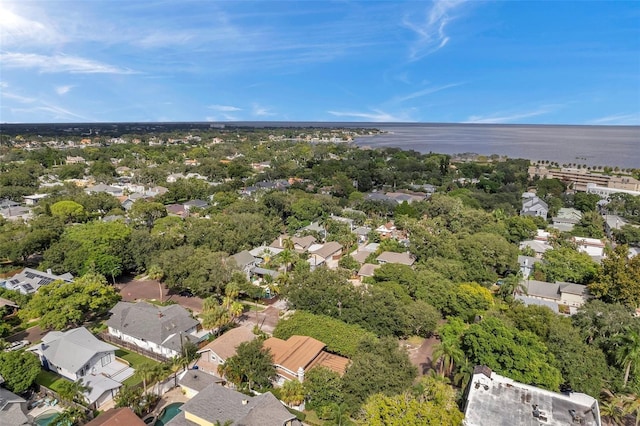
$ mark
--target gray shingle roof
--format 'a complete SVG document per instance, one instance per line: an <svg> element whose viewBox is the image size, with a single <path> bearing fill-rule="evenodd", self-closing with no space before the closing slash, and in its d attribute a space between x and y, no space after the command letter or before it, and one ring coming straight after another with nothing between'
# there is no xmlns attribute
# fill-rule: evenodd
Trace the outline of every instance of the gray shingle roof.
<svg viewBox="0 0 640 426"><path fill-rule="evenodd" d="M204 372L199 370L186 370L181 376L178 383L180 385L199 392L206 388L208 386L215 383L222 383L224 380L221 378Z"/></svg>
<svg viewBox="0 0 640 426"><path fill-rule="evenodd" d="M235 424L247 426L282 426L288 421L296 418L270 392L258 396L252 397L213 383L201 391L193 398L182 406L181 410L192 414L211 423L218 421L223 422L230 420ZM167 425L174 425L170 421Z"/></svg>
<svg viewBox="0 0 640 426"><path fill-rule="evenodd" d="M149 341L175 350L180 348L179 333L186 332L199 324L189 313L186 309L179 305L158 306L145 302L132 303L128 302L118 302L111 310L112 315L106 323L110 327L114 328L127 335ZM185 334L183 337L189 338Z"/></svg>
<svg viewBox="0 0 640 426"><path fill-rule="evenodd" d="M51 332L44 336L41 344L35 345L28 350L41 353L49 362L70 372L75 373L81 369L95 355L102 352L116 351L117 347L104 342L98 339L84 327L81 327L63 332Z"/></svg>
<svg viewBox="0 0 640 426"><path fill-rule="evenodd" d="M256 259L249 251L245 250L231 256L235 261L237 266L242 269L243 269L247 266L257 261L256 260Z"/></svg>
<svg viewBox="0 0 640 426"><path fill-rule="evenodd" d="M550 299L560 299L560 292L559 294L560 285L557 283L550 283L541 281L533 280L528 280L524 282L527 289L527 296L535 296Z"/></svg>
<svg viewBox="0 0 640 426"><path fill-rule="evenodd" d="M23 405L26 401L22 398L6 389L0 387L0 424L16 426L30 424L23 410Z"/></svg>

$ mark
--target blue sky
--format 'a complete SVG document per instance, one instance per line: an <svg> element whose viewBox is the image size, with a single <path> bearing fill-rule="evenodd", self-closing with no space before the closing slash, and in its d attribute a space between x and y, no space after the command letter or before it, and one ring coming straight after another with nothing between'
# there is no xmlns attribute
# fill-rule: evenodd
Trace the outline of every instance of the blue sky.
<svg viewBox="0 0 640 426"><path fill-rule="evenodd" d="M0 122L177 121L378 121L640 125L640 2L634 1L501 1L392 2L378 1L275 2L166 0L162 1L48 1L21 0L0 2Z"/></svg>

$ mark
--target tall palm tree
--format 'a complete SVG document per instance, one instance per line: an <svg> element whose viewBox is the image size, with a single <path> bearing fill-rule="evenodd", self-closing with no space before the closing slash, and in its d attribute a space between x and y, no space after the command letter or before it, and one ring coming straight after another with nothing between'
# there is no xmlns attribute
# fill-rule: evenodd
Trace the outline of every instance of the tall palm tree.
<svg viewBox="0 0 640 426"><path fill-rule="evenodd" d="M290 271L291 265L293 261L294 257L293 251L288 249L284 249L279 255L279 259L285 266L285 270L286 272Z"/></svg>
<svg viewBox="0 0 640 426"><path fill-rule="evenodd" d="M474 366L466 356L462 362L458 363L456 372L453 379L453 382L462 389L465 390L470 380L473 375Z"/></svg>
<svg viewBox="0 0 640 426"><path fill-rule="evenodd" d="M619 335L616 343L618 347L615 353L615 360L619 365L625 369L624 380L624 386L628 385L627 384L632 365L635 367L640 363L640 333L637 331L627 327L624 334Z"/></svg>
<svg viewBox="0 0 640 426"><path fill-rule="evenodd" d="M241 316L244 311L244 306L241 302L234 301L229 308L228 312L229 312L230 319L231 323Z"/></svg>
<svg viewBox="0 0 640 426"><path fill-rule="evenodd" d="M155 366L152 364L143 363L136 367L135 373L143 382L143 393L146 394L147 392L147 386L148 382L152 379L155 374Z"/></svg>
<svg viewBox="0 0 640 426"><path fill-rule="evenodd" d="M619 398L622 402L622 410L625 415L633 415L635 418L635 426L640 425L640 396L635 394L630 395Z"/></svg>
<svg viewBox="0 0 640 426"><path fill-rule="evenodd" d="M602 401L599 405L600 414L605 421L605 424L609 426L620 426L624 424L623 421L624 414L618 405L613 399L608 401Z"/></svg>
<svg viewBox="0 0 640 426"><path fill-rule="evenodd" d="M75 382L65 380L61 382L58 388L58 392L60 399L66 402L81 401L85 401L84 394L85 392L90 391L90 388L84 384L82 379Z"/></svg>
<svg viewBox="0 0 640 426"><path fill-rule="evenodd" d="M443 376L450 376L453 369L454 365L464 359L464 354L457 344L446 339L435 346L432 355L432 364L434 360L439 366L440 374Z"/></svg>

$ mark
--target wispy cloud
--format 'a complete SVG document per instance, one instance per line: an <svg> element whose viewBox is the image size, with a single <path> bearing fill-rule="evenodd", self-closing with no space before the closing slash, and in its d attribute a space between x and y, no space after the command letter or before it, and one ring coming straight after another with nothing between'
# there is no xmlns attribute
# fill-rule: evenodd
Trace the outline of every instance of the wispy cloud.
<svg viewBox="0 0 640 426"><path fill-rule="evenodd" d="M338 117L361 119L364 119L365 121L382 122L394 122L407 121L406 118L402 118L383 111L381 110L375 109L370 112L328 111L327 112L332 115Z"/></svg>
<svg viewBox="0 0 640 426"><path fill-rule="evenodd" d="M411 47L409 57L410 60L417 60L442 48L449 42L450 38L445 31L449 22L455 18L451 13L452 11L465 2L465 0L449 0L447 1L434 1L431 6L427 9L425 18L423 22L413 22L407 17L404 18L403 25L414 32L417 37L417 39Z"/></svg>
<svg viewBox="0 0 640 426"><path fill-rule="evenodd" d="M35 98L29 97L24 96L9 92L5 90L1 93L1 98L14 100L21 103L25 103L26 104L35 102L36 100ZM3 89L7 89L8 85L6 86L5 86L0 85Z"/></svg>
<svg viewBox="0 0 640 426"><path fill-rule="evenodd" d="M87 117L73 112L69 110L62 107L46 103L42 105L31 108L11 108L12 112L26 113L27 114L46 113L51 120L73 120L78 119L86 121L93 121Z"/></svg>
<svg viewBox="0 0 640 426"><path fill-rule="evenodd" d="M598 125L640 125L640 113L622 114L616 114L603 117L589 121L587 124Z"/></svg>
<svg viewBox="0 0 640 426"><path fill-rule="evenodd" d="M55 90L58 95L64 95L70 91L74 86L72 85L62 85L64 86L59 86L55 87Z"/></svg>
<svg viewBox="0 0 640 426"><path fill-rule="evenodd" d="M67 72L75 74L95 74L99 73L108 74L134 74L137 72L130 69L119 67L80 57L60 54L49 56L37 54L8 52L10 53L0 53L0 61L5 68L35 69L42 73L58 73Z"/></svg>
<svg viewBox="0 0 640 426"><path fill-rule="evenodd" d="M42 22L38 20L26 18L12 10L5 4L0 4L0 33L2 36L2 43L5 48L11 46L19 45L23 47L26 45L49 45L61 43L66 40L66 37L56 30L52 22Z"/></svg>
<svg viewBox="0 0 640 426"><path fill-rule="evenodd" d="M465 83L451 83L443 86L431 87L416 91L406 95L397 97L393 99L394 102L401 103L406 101L424 96L431 94L454 87L460 86Z"/></svg>
<svg viewBox="0 0 640 426"><path fill-rule="evenodd" d="M464 122L469 123L477 123L479 124L484 123L490 124L511 123L526 118L544 115L555 111L561 107L561 105L545 105L531 111L520 111L502 112L486 115L472 115Z"/></svg>
<svg viewBox="0 0 640 426"><path fill-rule="evenodd" d="M224 112L230 112L241 111L242 109L238 107L227 105L211 105L207 108L217 111Z"/></svg>
<svg viewBox="0 0 640 426"><path fill-rule="evenodd" d="M272 116L276 115L276 113L272 112L269 108L262 106L258 104L253 104L253 115L261 117Z"/></svg>

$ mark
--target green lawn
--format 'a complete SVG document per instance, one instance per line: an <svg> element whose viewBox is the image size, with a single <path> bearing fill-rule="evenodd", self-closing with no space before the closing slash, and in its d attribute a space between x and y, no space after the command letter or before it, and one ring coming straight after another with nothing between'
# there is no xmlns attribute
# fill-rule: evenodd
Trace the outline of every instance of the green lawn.
<svg viewBox="0 0 640 426"><path fill-rule="evenodd" d="M140 365L145 364L153 365L154 366L160 364L156 361L151 359L137 353L126 350L122 348L117 349L114 354L118 357L128 361L133 369L137 369ZM126 380L122 383L127 386L135 386L143 381L135 374Z"/></svg>
<svg viewBox="0 0 640 426"><path fill-rule="evenodd" d="M59 384L66 380L60 376L52 372L41 370L36 379L36 383L40 385L44 386L54 391L59 392Z"/></svg>

